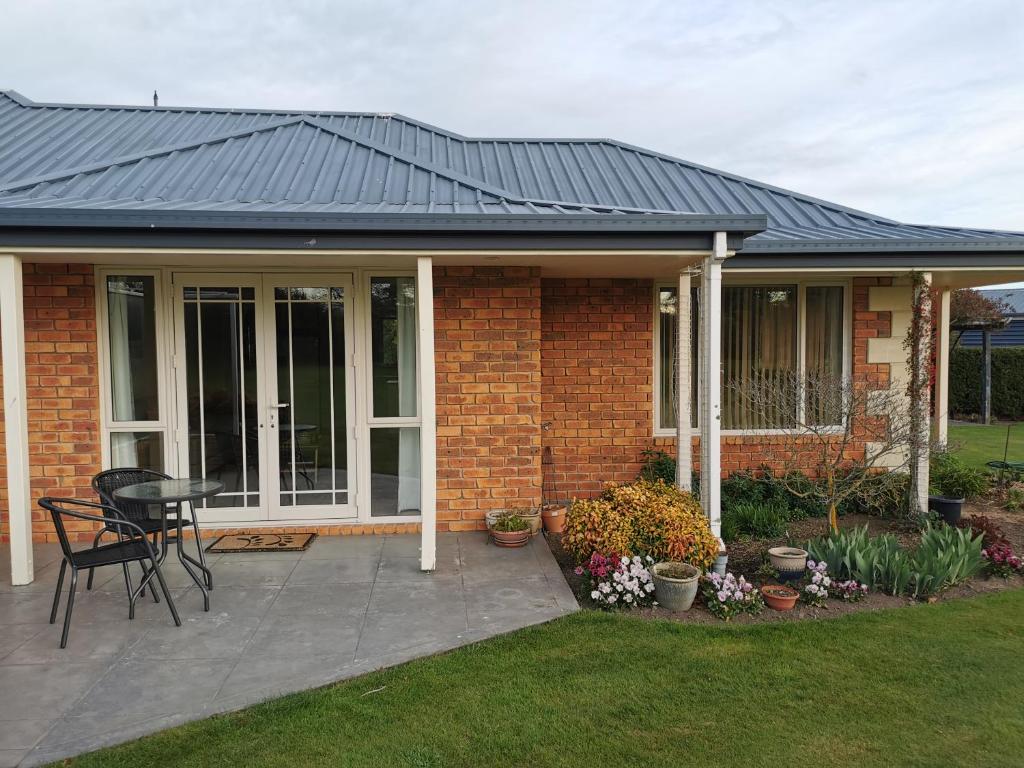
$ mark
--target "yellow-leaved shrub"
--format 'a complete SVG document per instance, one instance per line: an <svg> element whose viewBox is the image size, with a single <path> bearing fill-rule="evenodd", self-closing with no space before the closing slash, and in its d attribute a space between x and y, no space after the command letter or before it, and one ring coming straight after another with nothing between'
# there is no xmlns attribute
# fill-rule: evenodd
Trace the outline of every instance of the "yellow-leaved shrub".
<svg viewBox="0 0 1024 768"><path fill-rule="evenodd" d="M692 495L662 481L640 480L632 483L610 486L596 499L574 499L568 511L562 544L581 564L594 553L626 555L649 555L657 561L668 560L686 562L702 570L710 569L718 550L718 543L699 504Z"/></svg>

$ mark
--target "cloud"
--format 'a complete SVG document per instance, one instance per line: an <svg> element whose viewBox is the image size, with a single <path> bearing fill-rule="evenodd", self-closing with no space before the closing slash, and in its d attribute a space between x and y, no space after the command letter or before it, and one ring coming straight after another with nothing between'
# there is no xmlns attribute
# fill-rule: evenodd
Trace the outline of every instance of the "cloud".
<svg viewBox="0 0 1024 768"><path fill-rule="evenodd" d="M771 0L730 2L538 2L479 4L441 0L426 2L131 2L2 0L5 31L3 85L38 100L147 103L155 86L165 104L399 112L469 135L608 136L905 221L1024 230L1024 130L1024 5L1015 0L890 2L820 2Z"/></svg>

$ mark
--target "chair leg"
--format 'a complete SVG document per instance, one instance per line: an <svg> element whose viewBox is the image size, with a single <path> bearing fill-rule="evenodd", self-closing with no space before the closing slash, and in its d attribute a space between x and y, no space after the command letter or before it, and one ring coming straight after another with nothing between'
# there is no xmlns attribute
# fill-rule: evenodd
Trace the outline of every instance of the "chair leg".
<svg viewBox="0 0 1024 768"><path fill-rule="evenodd" d="M68 597L61 641L60 646L62 649L66 648L74 602L77 586L78 570L73 564L71 567L71 576L69 593Z"/></svg>
<svg viewBox="0 0 1024 768"><path fill-rule="evenodd" d="M61 563L58 580L56 588L51 612L49 621L50 625L55 623L56 616L59 605L59 601L60 593L62 588L66 570L68 563L65 558Z"/></svg>
<svg viewBox="0 0 1024 768"><path fill-rule="evenodd" d="M194 505L192 509L192 523L197 544L199 560L204 570L208 590L213 590L213 579L212 572L208 567L206 563L204 550L200 536L200 532L195 512Z"/></svg>
<svg viewBox="0 0 1024 768"><path fill-rule="evenodd" d="M166 601L170 610L176 626L181 627L181 621L172 598L169 592L158 564L153 560L153 569L158 580Z"/></svg>
<svg viewBox="0 0 1024 768"><path fill-rule="evenodd" d="M87 590L91 590L93 586L94 568L89 568L89 571L87 583ZM98 545L99 541L106 529L102 529L96 533L93 541L92 548L95 549Z"/></svg>

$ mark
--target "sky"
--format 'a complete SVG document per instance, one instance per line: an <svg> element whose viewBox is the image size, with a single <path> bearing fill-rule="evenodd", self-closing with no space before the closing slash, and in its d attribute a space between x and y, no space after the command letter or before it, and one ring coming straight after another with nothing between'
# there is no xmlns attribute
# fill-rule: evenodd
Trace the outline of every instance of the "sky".
<svg viewBox="0 0 1024 768"><path fill-rule="evenodd" d="M443 0L307 1L0 0L4 50L0 65L0 88L12 88L37 101L147 104L157 88L161 105L181 105L396 112L467 135L611 137L905 222L1024 230L1024 2L1017 0L842 2L799 0L616 2L562 0L477 3Z"/></svg>

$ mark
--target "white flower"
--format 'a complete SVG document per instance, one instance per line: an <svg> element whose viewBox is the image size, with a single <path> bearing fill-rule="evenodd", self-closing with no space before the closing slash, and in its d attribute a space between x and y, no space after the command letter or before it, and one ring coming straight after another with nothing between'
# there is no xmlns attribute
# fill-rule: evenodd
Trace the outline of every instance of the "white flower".
<svg viewBox="0 0 1024 768"><path fill-rule="evenodd" d="M628 566L631 560L627 557L622 557L621 561L622 565Z"/></svg>
<svg viewBox="0 0 1024 768"><path fill-rule="evenodd" d="M591 592L591 599L596 600L600 598L601 594L599 591L595 590Z"/></svg>
<svg viewBox="0 0 1024 768"><path fill-rule="evenodd" d="M623 599L626 603L632 602L633 598L631 594L626 594Z"/></svg>
<svg viewBox="0 0 1024 768"><path fill-rule="evenodd" d="M655 588L653 584L649 583L645 584L644 588L648 593L653 592Z"/></svg>

